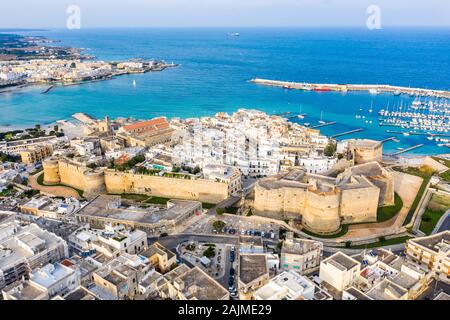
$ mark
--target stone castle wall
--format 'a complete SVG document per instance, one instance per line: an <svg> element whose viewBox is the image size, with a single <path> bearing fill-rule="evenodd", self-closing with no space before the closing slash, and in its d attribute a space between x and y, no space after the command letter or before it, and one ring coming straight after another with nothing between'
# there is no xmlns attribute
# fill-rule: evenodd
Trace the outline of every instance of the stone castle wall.
<svg viewBox="0 0 450 320"><path fill-rule="evenodd" d="M379 145L372 147L356 147L355 146L354 151L355 159L354 157L355 164L362 164L375 161L380 162L382 161L382 144L380 143Z"/></svg>
<svg viewBox="0 0 450 320"><path fill-rule="evenodd" d="M316 232L330 233L338 230L342 222L348 223L365 222L372 222L376 221L380 189L374 186L370 187L339 190L323 193L306 189L292 188L267 189L257 184L255 186L255 198L253 206L254 212L258 215L270 218L280 219L289 218L301 218L303 224L310 229Z"/></svg>
<svg viewBox="0 0 450 320"><path fill-rule="evenodd" d="M189 200L197 200L209 203L218 203L228 198L228 184L224 183L201 179L186 179L174 178L146 175L138 175L129 173L117 172L108 169L105 173L105 180L107 192L119 194L124 193L129 193L146 194L156 196Z"/></svg>
<svg viewBox="0 0 450 320"><path fill-rule="evenodd" d="M377 218L377 213L380 189L374 186L375 187L371 187L352 189L341 190L341 198L340 215L344 223L376 222Z"/></svg>
<svg viewBox="0 0 450 320"><path fill-rule="evenodd" d="M190 200L197 200L209 203L218 203L228 198L228 184L224 183L201 179L194 180L135 174L102 169L94 170L66 160L56 160L51 158L43 162L44 172L44 182L51 184L55 184L59 183L82 190L88 196L107 192L116 194L129 193L144 194L163 197Z"/></svg>

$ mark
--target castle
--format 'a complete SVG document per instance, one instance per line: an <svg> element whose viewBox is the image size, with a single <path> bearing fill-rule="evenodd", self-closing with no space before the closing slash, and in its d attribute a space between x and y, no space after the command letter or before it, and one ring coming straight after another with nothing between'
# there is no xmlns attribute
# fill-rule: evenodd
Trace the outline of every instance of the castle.
<svg viewBox="0 0 450 320"><path fill-rule="evenodd" d="M169 198L189 200L196 200L207 203L218 203L226 199L230 196L231 189L228 183L198 178L194 176L189 176L188 180L185 176L173 174L173 177L169 177L154 175L136 174L129 172L122 172L105 168L91 169L73 160L62 158L56 158L52 157L47 159L43 162L44 174L44 183L49 184L62 184L82 190L87 198L104 193L117 194L130 193Z"/></svg>
<svg viewBox="0 0 450 320"><path fill-rule="evenodd" d="M306 228L319 233L331 233L339 230L342 224L369 222L375 222L377 218L377 211L379 207L394 205L395 201L394 190L394 175L390 169L383 168L380 164L382 160L382 143L378 141L365 139L351 139L338 142L337 151L348 156L354 165L347 168L335 178L316 174L309 174L302 170L294 169L274 176L259 180L255 186L253 210L256 214L273 218L291 218L301 222Z"/></svg>
<svg viewBox="0 0 450 320"><path fill-rule="evenodd" d="M259 180L255 187L255 196L253 207L256 214L273 218L292 218L300 221L306 227L314 232L325 233L331 233L339 230L342 224L368 222L376 222L378 207L394 204L394 181L392 172L382 167L379 163L374 161L355 166L347 169L335 178L306 173L300 169Z"/></svg>

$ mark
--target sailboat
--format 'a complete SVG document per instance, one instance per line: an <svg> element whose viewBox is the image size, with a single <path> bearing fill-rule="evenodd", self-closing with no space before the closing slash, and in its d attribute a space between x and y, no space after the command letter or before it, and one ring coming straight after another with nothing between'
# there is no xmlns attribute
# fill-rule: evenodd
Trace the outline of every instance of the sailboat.
<svg viewBox="0 0 450 320"><path fill-rule="evenodd" d="M320 124L324 124L327 122L323 121L323 111L321 111L321 117L319 123Z"/></svg>
<svg viewBox="0 0 450 320"><path fill-rule="evenodd" d="M304 119L304 115L302 113L302 106L300 106L300 113L297 117L300 119Z"/></svg>

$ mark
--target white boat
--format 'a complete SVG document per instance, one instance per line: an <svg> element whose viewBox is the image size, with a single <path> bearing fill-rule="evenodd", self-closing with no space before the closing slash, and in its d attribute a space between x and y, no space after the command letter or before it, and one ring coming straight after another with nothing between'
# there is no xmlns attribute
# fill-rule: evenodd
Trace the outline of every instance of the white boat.
<svg viewBox="0 0 450 320"><path fill-rule="evenodd" d="M136 87L136 80L133 80L133 87Z"/></svg>
<svg viewBox="0 0 450 320"><path fill-rule="evenodd" d="M408 136L411 135L407 132L404 132L403 134L404 136Z"/></svg>
<svg viewBox="0 0 450 320"><path fill-rule="evenodd" d="M379 94L379 90L375 89L369 89L369 93L372 94L376 95Z"/></svg>
<svg viewBox="0 0 450 320"><path fill-rule="evenodd" d="M429 136L426 138L431 141L434 139L433 137Z"/></svg>

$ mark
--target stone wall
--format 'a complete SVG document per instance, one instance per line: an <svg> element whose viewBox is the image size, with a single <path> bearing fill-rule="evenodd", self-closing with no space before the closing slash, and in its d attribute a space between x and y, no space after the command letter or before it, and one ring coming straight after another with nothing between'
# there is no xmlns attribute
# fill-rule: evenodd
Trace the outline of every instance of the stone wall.
<svg viewBox="0 0 450 320"><path fill-rule="evenodd" d="M191 200L197 200L203 202L216 204L228 198L228 184L204 179L190 179L174 178L146 175L141 175L111 170L100 169L94 170L66 160L60 160L50 159L44 162L44 181L47 183L59 183L79 189L84 191L85 195L89 196L107 192L115 194L129 193L144 194L168 198Z"/></svg>
<svg viewBox="0 0 450 320"><path fill-rule="evenodd" d="M382 144L380 143L379 145L371 147L355 147L354 149L354 153L355 157L354 158L355 164L361 164L370 162L374 161L381 162L382 160Z"/></svg>
<svg viewBox="0 0 450 320"><path fill-rule="evenodd" d="M255 199L253 205L253 210L255 214L272 219L301 218L303 225L315 232L331 233L339 229L341 222L349 223L366 222L372 222L376 221L378 204L380 189L375 186L369 186L365 188L359 188L339 190L324 192L298 188L291 188L267 189L257 184L255 186Z"/></svg>
<svg viewBox="0 0 450 320"><path fill-rule="evenodd" d="M341 190L341 203L340 214L344 223L376 222L377 218L378 201L379 199L380 189L374 186L372 187Z"/></svg>
<svg viewBox="0 0 450 320"><path fill-rule="evenodd" d="M107 192L116 194L129 193L145 194L163 197L190 200L198 200L202 202L213 203L218 203L228 198L228 184L224 183L201 179L190 179L174 178L146 175L139 175L128 173L119 172L108 170L105 173L105 180Z"/></svg>

